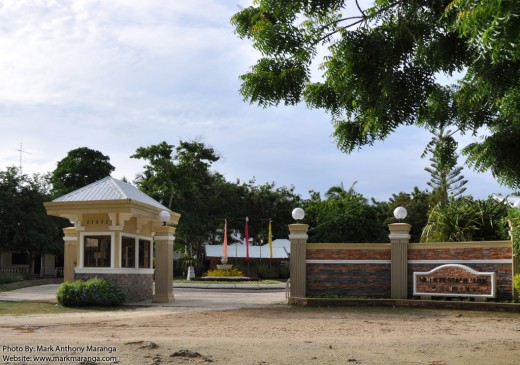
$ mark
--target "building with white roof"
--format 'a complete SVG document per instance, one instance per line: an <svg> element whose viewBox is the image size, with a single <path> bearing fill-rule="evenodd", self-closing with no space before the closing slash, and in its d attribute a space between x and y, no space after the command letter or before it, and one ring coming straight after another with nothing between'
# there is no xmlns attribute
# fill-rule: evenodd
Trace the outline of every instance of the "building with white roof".
<svg viewBox="0 0 520 365"><path fill-rule="evenodd" d="M64 229L65 236L64 265L64 281L70 281L95 277L102 277L117 283L126 291L128 302L152 298L153 292L153 278L155 273L156 297L158 287L164 287L168 292L156 301L172 301L173 297L169 283L158 285L158 281L166 280L171 282L173 267L173 234L176 229L165 224L178 224L180 216L131 185L110 176L44 204L48 214L69 219L75 226ZM161 254L156 255L154 268L154 256L153 243L155 235L156 250L161 250Z"/></svg>
<svg viewBox="0 0 520 365"><path fill-rule="evenodd" d="M238 265L242 267L248 267L250 271L248 276L252 276L256 275L255 268L258 263L269 264L271 271L270 277L277 277L284 275L278 270L282 266L287 267L290 255L290 241L287 239L277 239L272 241L272 257L270 248L268 244L258 246L249 245L248 249L244 243L236 243L228 245L228 263L234 265ZM210 269L215 269L217 265L221 263L223 252L223 244L216 245L206 244L204 247L206 260L208 261ZM247 251L249 251L249 261L247 258Z"/></svg>

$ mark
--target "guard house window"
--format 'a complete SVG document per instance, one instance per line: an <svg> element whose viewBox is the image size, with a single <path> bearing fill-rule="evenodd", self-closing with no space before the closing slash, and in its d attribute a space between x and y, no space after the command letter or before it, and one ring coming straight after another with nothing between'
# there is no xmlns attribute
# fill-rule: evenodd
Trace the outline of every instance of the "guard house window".
<svg viewBox="0 0 520 365"><path fill-rule="evenodd" d="M29 255L26 253L12 253L12 265L29 265Z"/></svg>
<svg viewBox="0 0 520 365"><path fill-rule="evenodd" d="M111 261L111 236L105 235L101 236L84 236L84 267L110 267Z"/></svg>
<svg viewBox="0 0 520 365"><path fill-rule="evenodd" d="M139 239L139 268L150 268L151 244L151 242L147 240Z"/></svg>
<svg viewBox="0 0 520 365"><path fill-rule="evenodd" d="M122 237L122 252L121 263L122 267L129 268L135 268L135 255L136 239L131 237Z"/></svg>

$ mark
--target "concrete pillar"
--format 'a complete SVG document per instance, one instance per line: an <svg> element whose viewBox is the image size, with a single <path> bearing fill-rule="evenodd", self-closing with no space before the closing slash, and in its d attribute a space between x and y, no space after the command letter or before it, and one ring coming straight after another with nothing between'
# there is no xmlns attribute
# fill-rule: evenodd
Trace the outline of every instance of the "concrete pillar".
<svg viewBox="0 0 520 365"><path fill-rule="evenodd" d="M120 249L122 240L121 241L122 237L120 230L116 229L117 230L112 229L113 232L114 230L114 239L112 243L112 248L111 267L116 268L121 268L121 253ZM113 267L112 265L113 262Z"/></svg>
<svg viewBox="0 0 520 365"><path fill-rule="evenodd" d="M290 290L289 299L298 297L303 299L306 295L306 246L308 237L307 233L308 229L308 224L292 224L288 226L290 232L289 236L291 248L290 255Z"/></svg>
<svg viewBox="0 0 520 365"><path fill-rule="evenodd" d="M520 229L520 220L517 218L512 218L508 220L510 231L509 229L509 233L511 238L512 250L512 280L514 280L515 275L520 274L520 257L515 255L515 239L513 233ZM518 302L519 297L519 293L513 285L512 289L513 295L513 299Z"/></svg>
<svg viewBox="0 0 520 365"><path fill-rule="evenodd" d="M391 242L391 297L395 299L406 299L408 296L408 258L407 256L411 225L406 223L395 223L393 224L389 224L390 233L389 238Z"/></svg>
<svg viewBox="0 0 520 365"><path fill-rule="evenodd" d="M73 282L75 279L75 269L78 265L79 259L79 251L78 230L74 227L63 228L64 236L64 282Z"/></svg>
<svg viewBox="0 0 520 365"><path fill-rule="evenodd" d="M169 303L174 301L173 288L173 252L175 227L165 226L155 227L155 249L154 253L155 257L155 291L152 302L159 303Z"/></svg>

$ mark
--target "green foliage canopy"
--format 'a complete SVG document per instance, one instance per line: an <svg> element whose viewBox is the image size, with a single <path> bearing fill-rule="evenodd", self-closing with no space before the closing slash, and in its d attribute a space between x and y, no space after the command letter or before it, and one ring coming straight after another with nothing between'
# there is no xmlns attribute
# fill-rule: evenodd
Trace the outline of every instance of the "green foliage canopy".
<svg viewBox="0 0 520 365"><path fill-rule="evenodd" d="M245 217L249 217L249 232L254 244L263 240L266 244L268 240L268 222L272 219L272 232L274 237L284 237L288 235L287 224L291 222L291 211L298 204L300 197L294 193L294 188L276 187L274 183L258 185L254 179L247 183L229 182L220 174L211 170L212 164L221 158L214 149L199 141L180 141L177 147L164 142L156 145L138 148L132 157L148 161L143 172L139 174L135 182L140 189L171 209L181 214L181 220L176 233L176 244L179 251L185 246L190 247L190 252L196 252L200 263L202 255L202 244L208 242L221 243L225 218L228 222L228 236L244 236Z"/></svg>
<svg viewBox="0 0 520 365"><path fill-rule="evenodd" d="M56 169L52 172L51 179L55 196L61 196L109 176L116 168L110 164L110 158L104 155L100 152L86 147L80 147L68 152L67 156L58 162Z"/></svg>
<svg viewBox="0 0 520 365"><path fill-rule="evenodd" d="M0 251L24 252L33 255L47 253L57 254L63 251L62 228L69 225L67 220L47 215L43 203L49 199L50 195L49 175L41 176L37 174L32 177L21 175L16 167L9 167L5 170L0 172Z"/></svg>
<svg viewBox="0 0 520 365"><path fill-rule="evenodd" d="M144 172L138 175L135 182L140 189L169 208L181 214L182 223L177 231L178 243L187 244L197 243L202 244L206 238L209 231L216 229L216 222L210 219L213 199L221 192L212 190L213 183L221 178L212 173L209 169L213 162L218 161L219 157L213 148L205 146L201 141L181 141L177 147L163 141L159 144L138 148L132 158L142 159L149 162L144 168Z"/></svg>
<svg viewBox="0 0 520 365"><path fill-rule="evenodd" d="M347 153L385 138L400 126L416 124L432 131L445 122L431 117L440 111L450 109L449 126L463 133L477 133L481 127L487 127L490 136L465 148L470 164L478 170L491 170L500 182L513 187L520 187L520 154L506 154L501 151L511 151L514 145L507 137L508 133L518 136L520 132L520 59L517 45L520 38L520 11L516 1L484 0L440 0L430 1L378 0L364 10L360 8L358 2L318 0L255 0L253 6L242 9L230 19L239 37L249 39L262 56L251 70L242 76L241 93L247 101L266 107L283 103L292 106L304 100L310 108L324 109L331 115L338 148ZM456 73L464 75L459 82L449 87L451 96L448 100L436 97L445 82L444 76L452 76ZM314 62L322 52L326 53L315 68ZM317 77L312 73L317 69L322 73Z"/></svg>
<svg viewBox="0 0 520 365"><path fill-rule="evenodd" d="M417 187L414 187L413 191L409 193L401 192L397 194L393 194L389 201L389 206L386 212L386 216L388 217L385 222L386 224L395 223L398 221L393 217L393 211L400 206L405 207L407 211L406 223L411 224L410 238L410 242L420 242L423 229L426 225L428 220L428 214L430 207L430 203L431 193L421 190ZM385 203L379 203L380 206L384 206Z"/></svg>
<svg viewBox="0 0 520 365"><path fill-rule="evenodd" d="M507 216L509 207L506 203L490 198L483 200L475 200L470 197L464 197L458 199L450 198L448 204L439 204L432 208L428 217L428 222L423 231L422 241L427 242L456 242L471 241L500 240L509 239L508 235L505 220Z"/></svg>
<svg viewBox="0 0 520 365"><path fill-rule="evenodd" d="M342 243L349 242L357 243L366 242L370 243L383 242L387 242L388 238L388 230L384 223L378 206L374 204L370 204L366 198L361 194L356 192L352 185L350 189L344 190L342 185L333 187L328 192L340 192L327 195L326 199L322 199L319 193L311 192L311 197L303 202L303 207L305 211L305 223L309 224L309 242L323 243Z"/></svg>

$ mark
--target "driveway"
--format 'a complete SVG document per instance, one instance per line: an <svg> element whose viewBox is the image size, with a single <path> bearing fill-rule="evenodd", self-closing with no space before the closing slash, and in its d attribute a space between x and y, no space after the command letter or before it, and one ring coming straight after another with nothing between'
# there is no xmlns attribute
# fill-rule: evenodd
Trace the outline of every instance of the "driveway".
<svg viewBox="0 0 520 365"><path fill-rule="evenodd" d="M174 286L173 290L175 301L172 303L153 303L149 300L135 303L129 303L126 305L131 305L161 307L175 307L179 309L192 310L215 310L264 307L271 305L280 305L286 303L285 290L285 284L266 285L236 284L179 284ZM0 293L0 301L21 301L56 302L56 293L60 284L50 284L31 287Z"/></svg>

